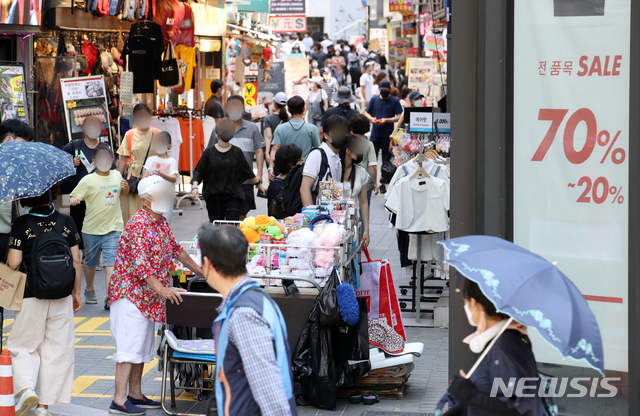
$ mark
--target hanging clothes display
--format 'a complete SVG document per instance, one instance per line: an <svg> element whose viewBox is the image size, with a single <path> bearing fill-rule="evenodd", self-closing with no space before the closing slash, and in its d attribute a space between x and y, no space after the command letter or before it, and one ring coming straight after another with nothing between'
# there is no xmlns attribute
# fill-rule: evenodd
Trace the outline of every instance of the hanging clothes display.
<svg viewBox="0 0 640 416"><path fill-rule="evenodd" d="M208 145L212 134L215 129L215 124L216 126L215 120L213 117L209 116L205 116L202 120L203 126L205 145L204 144L205 149Z"/></svg>
<svg viewBox="0 0 640 416"><path fill-rule="evenodd" d="M189 47L195 47L195 25L193 13L191 6L185 2L184 5L184 19L183 19L179 29L179 35L174 41L174 45L183 45Z"/></svg>
<svg viewBox="0 0 640 416"><path fill-rule="evenodd" d="M182 133L180 123L177 118L159 116L152 117L150 126L159 130L168 132L171 137L171 149L170 156L177 161L180 161L181 149L181 145L183 142Z"/></svg>
<svg viewBox="0 0 640 416"><path fill-rule="evenodd" d="M164 47L162 29L160 25L151 21L143 21L139 22L133 23L130 30L130 36L139 35L146 37L152 42L153 52L152 58L154 62L154 79L159 79L160 63Z"/></svg>
<svg viewBox="0 0 640 416"><path fill-rule="evenodd" d="M182 71L184 86L184 90L188 91L192 88L193 74L196 63L196 55L195 48L189 47L183 45L179 45L174 47L176 56L178 60L179 66Z"/></svg>
<svg viewBox="0 0 640 416"><path fill-rule="evenodd" d="M153 43L150 38L137 34L128 38L125 47L128 57L129 62L128 66L130 71L134 73L133 86L133 93L154 93L154 81L155 72ZM152 73L154 76L150 76Z"/></svg>
<svg viewBox="0 0 640 416"><path fill-rule="evenodd" d="M204 136L203 123L199 118L195 117L191 119L191 131L192 135L190 141L190 120L187 116L178 118L182 135L183 141L180 147L179 170L181 174L189 175L192 169L196 166L202 155L204 147ZM191 163L191 146L193 146L193 154L192 165Z"/></svg>
<svg viewBox="0 0 640 416"><path fill-rule="evenodd" d="M385 206L397 215L396 224L397 229L408 232L441 232L449 229L447 210L449 210L449 196L446 190L446 185L444 181L433 176L416 176L410 174L396 183L391 189Z"/></svg>

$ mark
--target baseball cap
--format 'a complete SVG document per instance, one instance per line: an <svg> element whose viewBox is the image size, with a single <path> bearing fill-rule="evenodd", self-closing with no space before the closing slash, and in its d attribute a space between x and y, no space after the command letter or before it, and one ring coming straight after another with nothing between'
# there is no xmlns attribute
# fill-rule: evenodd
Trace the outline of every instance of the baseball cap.
<svg viewBox="0 0 640 416"><path fill-rule="evenodd" d="M379 85L379 89L380 91L385 90L390 90L390 82L386 80L382 80L384 81L380 81Z"/></svg>
<svg viewBox="0 0 640 416"><path fill-rule="evenodd" d="M312 77L310 80L310 82L316 83L320 88L322 85L322 79L318 77Z"/></svg>
<svg viewBox="0 0 640 416"><path fill-rule="evenodd" d="M286 105L288 100L288 99L287 95L283 92L279 92L275 95L274 100L274 102L281 105Z"/></svg>
<svg viewBox="0 0 640 416"><path fill-rule="evenodd" d="M164 179L159 176L154 175L141 179L138 184L138 192L140 196L151 195L158 195L166 191L167 184Z"/></svg>
<svg viewBox="0 0 640 416"><path fill-rule="evenodd" d="M325 67L322 72L325 73L329 73L330 75L331 71L329 67Z"/></svg>
<svg viewBox="0 0 640 416"><path fill-rule="evenodd" d="M420 98L421 97L425 97L420 92L416 91L412 91L409 95L409 99L411 100L415 100Z"/></svg>

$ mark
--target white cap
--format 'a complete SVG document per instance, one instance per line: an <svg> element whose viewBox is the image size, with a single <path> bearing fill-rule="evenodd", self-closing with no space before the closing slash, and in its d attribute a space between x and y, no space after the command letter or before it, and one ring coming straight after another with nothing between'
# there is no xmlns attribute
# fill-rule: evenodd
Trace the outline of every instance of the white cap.
<svg viewBox="0 0 640 416"><path fill-rule="evenodd" d="M138 192L140 196L152 195L156 195L161 193L165 191L167 185L164 179L159 176L154 175L141 179L138 184Z"/></svg>
<svg viewBox="0 0 640 416"><path fill-rule="evenodd" d="M274 102L281 105L286 105L288 100L288 99L287 95L283 92L279 92L275 95L274 100Z"/></svg>

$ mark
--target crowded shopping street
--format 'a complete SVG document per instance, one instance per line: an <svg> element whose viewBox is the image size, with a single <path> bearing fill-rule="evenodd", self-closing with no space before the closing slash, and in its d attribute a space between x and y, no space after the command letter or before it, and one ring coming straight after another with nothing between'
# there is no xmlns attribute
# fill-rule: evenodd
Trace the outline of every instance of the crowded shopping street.
<svg viewBox="0 0 640 416"><path fill-rule="evenodd" d="M640 140L640 28L640 6L630 0L469 0L265 0L5 0L0 7L0 233L0 416L92 416L115 415L226 416L607 416L640 415L640 338L637 331L640 320Z"/></svg>

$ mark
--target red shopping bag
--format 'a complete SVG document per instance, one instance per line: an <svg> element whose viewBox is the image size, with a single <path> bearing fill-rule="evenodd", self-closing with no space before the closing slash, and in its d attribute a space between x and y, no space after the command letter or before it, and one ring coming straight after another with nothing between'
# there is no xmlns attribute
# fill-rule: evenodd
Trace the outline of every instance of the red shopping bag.
<svg viewBox="0 0 640 416"><path fill-rule="evenodd" d="M368 250L365 245L364 251L367 261L362 263L362 272L360 282L360 287L356 294L359 297L363 297L367 298L368 312L368 317L372 319L385 319L388 325L392 327L406 342L406 337L398 300L393 280L390 264L388 260L371 260Z"/></svg>

